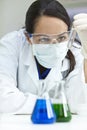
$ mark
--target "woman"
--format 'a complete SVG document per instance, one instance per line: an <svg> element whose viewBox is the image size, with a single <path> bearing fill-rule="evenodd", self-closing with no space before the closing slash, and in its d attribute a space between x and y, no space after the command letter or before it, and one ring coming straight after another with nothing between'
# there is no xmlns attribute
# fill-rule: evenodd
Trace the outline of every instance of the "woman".
<svg viewBox="0 0 87 130"><path fill-rule="evenodd" d="M86 102L86 95L87 91L85 85L86 85L84 80L82 80L84 72L83 65L83 56L82 56L80 51L79 46L73 45L76 46L70 49L68 48L68 44L71 24L70 19L65 9L58 1L54 0L36 0L29 8L26 14L25 27L25 28L18 31L15 31L9 34L8 34L0 40L0 112L5 112L22 113L30 113L31 115L35 102L35 101L42 91L39 85L39 80L44 79L47 84L47 85L44 89L48 92L51 98L53 98L54 94L55 88L53 84L56 80L59 84L62 79L66 80L65 81L65 87L68 100L71 110L71 111L75 113L78 112L78 105ZM75 26L77 27L76 23Z"/></svg>

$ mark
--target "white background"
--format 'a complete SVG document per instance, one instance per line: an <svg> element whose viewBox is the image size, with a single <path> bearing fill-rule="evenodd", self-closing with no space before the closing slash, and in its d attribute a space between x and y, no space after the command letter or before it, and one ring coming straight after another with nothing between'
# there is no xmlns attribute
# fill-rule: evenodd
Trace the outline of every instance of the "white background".
<svg viewBox="0 0 87 130"><path fill-rule="evenodd" d="M25 15L27 10L30 5L34 0L0 0L0 37L7 33L8 32L18 29L24 26L25 22Z"/></svg>

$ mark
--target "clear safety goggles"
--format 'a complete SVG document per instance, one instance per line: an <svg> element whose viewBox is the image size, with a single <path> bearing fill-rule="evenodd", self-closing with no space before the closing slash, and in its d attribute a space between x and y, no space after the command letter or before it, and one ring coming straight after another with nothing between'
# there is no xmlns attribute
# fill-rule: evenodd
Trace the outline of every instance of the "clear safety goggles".
<svg viewBox="0 0 87 130"><path fill-rule="evenodd" d="M49 44L60 43L64 41L67 41L69 38L70 32L65 32L61 34L54 34L50 35L44 34L29 34L29 35L31 39L32 43L39 44Z"/></svg>
<svg viewBox="0 0 87 130"><path fill-rule="evenodd" d="M68 41L68 46L70 47L74 41L76 34L74 30L69 31L65 32L64 32L60 34L54 34L50 35L46 34L42 34L38 33L32 34L27 33L30 39L33 44L57 44L55 43L59 44L57 43L61 44L63 42Z"/></svg>

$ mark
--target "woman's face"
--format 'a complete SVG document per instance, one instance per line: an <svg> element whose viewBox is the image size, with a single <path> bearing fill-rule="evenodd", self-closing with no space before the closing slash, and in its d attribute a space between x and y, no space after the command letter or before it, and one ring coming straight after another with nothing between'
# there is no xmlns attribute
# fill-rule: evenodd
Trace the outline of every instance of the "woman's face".
<svg viewBox="0 0 87 130"><path fill-rule="evenodd" d="M34 33L49 34L49 35L56 34L60 34L64 32L68 31L68 27L66 23L60 19L53 17L45 16L41 16L43 17L40 17L36 23L34 30Z"/></svg>
<svg viewBox="0 0 87 130"><path fill-rule="evenodd" d="M32 36L31 38L33 46L32 47L33 52L34 56L36 56L37 59L39 63L43 66L47 68L51 68L55 66L57 63L61 64L59 63L63 60L67 53L67 44L65 44L67 42L63 42L67 39L68 35L63 32L67 32L68 30L68 28L66 24L61 20L57 18L51 17L43 16L41 17L36 22L36 23L33 34L31 34ZM59 35L60 33L61 35L61 36ZM61 44L61 45L59 45L57 44ZM64 43L62 44L60 43ZM56 44L58 45L55 45Z"/></svg>

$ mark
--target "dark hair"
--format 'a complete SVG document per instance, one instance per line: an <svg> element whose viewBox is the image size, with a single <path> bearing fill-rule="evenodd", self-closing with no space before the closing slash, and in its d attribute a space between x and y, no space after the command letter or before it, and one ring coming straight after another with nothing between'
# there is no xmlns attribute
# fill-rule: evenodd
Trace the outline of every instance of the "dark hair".
<svg viewBox="0 0 87 130"><path fill-rule="evenodd" d="M32 33L34 32L34 28L37 21L39 17L44 15L58 18L62 20L67 24L69 29L70 29L70 23L71 25L70 19L65 9L58 1L54 0L36 0L36 1L32 3L28 10L26 14L26 19L25 23L26 31L30 32L28 33Z"/></svg>
<svg viewBox="0 0 87 130"><path fill-rule="evenodd" d="M68 14L66 10L63 6L64 5L60 4L57 0L35 0L37 1L33 2L27 11L26 15L25 26L27 32L32 33L34 32L34 29L37 22L39 18L40 17L44 15L52 17L54 17L58 18L62 20L67 24L68 28L68 30L70 30L71 24L71 22ZM69 72L71 72L74 68L75 64L75 60L73 55L71 51L69 50L67 54L67 58L69 59L71 64L70 63L70 68Z"/></svg>

